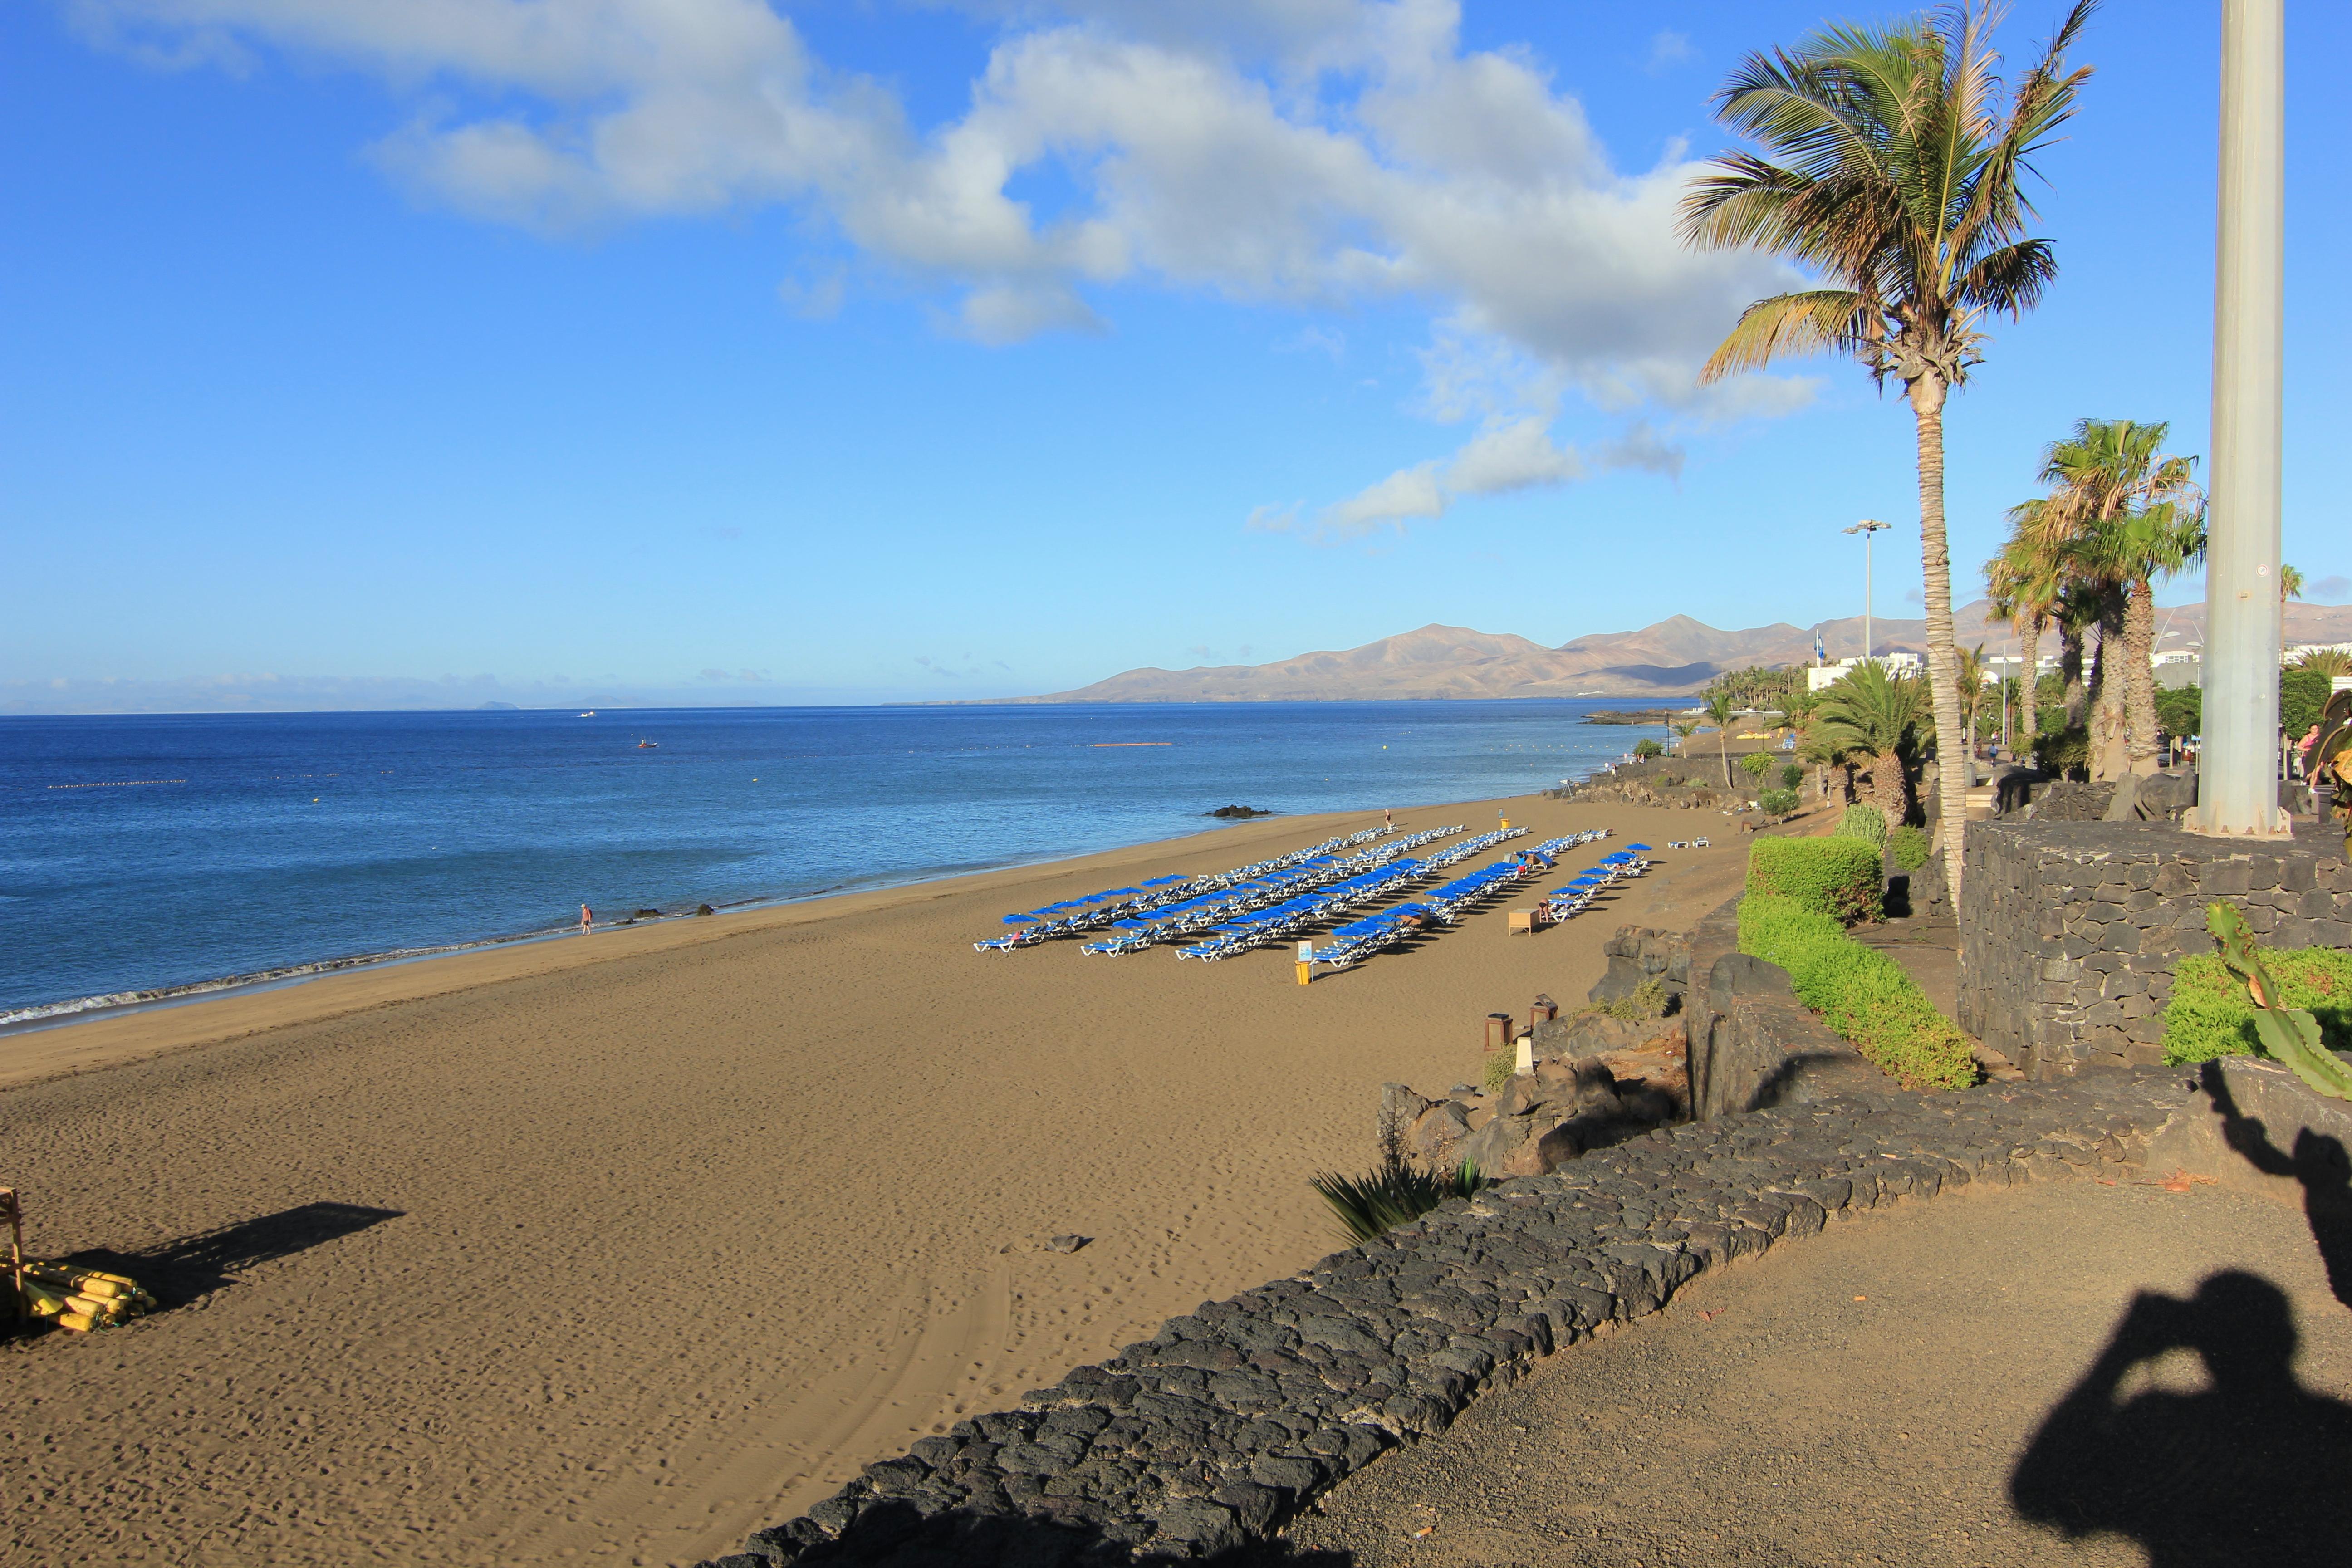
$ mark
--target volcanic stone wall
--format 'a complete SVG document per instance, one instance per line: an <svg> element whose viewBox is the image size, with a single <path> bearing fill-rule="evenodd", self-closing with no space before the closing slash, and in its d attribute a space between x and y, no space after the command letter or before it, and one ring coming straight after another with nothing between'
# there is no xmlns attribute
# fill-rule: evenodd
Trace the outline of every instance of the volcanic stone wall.
<svg viewBox="0 0 2352 1568"><path fill-rule="evenodd" d="M1202 1558L1261 1536L1388 1447L1443 1430L1479 1391L1513 1381L1554 1350L1656 1310L1692 1277L1874 1207L1974 1184L2118 1175L2143 1168L2151 1141L2210 1117L2179 1071L2152 1070L1942 1094L1860 1093L1663 1130L1540 1176L1515 1178L1284 1279L1171 1320L1151 1339L1026 1396L1018 1409L980 1416L877 1464L805 1516L761 1531L713 1568L766 1568L772 1564L1090 1564Z"/></svg>
<svg viewBox="0 0 2352 1568"><path fill-rule="evenodd" d="M2268 942L2280 947L2352 946L2352 872L2332 834L2255 848L2188 834L2168 823L1998 821L1971 825L1966 837L1958 1022L2033 1079L2063 1078L2092 1066L2143 1065L2161 1061L2162 1017L2175 965L2183 955L2214 951L2206 929L2206 905L2219 899L2236 903Z"/></svg>

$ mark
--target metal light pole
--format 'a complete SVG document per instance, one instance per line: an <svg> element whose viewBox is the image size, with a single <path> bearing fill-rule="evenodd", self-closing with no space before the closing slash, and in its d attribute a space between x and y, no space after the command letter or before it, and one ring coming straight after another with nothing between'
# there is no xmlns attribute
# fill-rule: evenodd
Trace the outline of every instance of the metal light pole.
<svg viewBox="0 0 2352 1568"><path fill-rule="evenodd" d="M1848 534L1862 533L1865 542L1865 596L1863 659L1865 663L1871 658L1872 632L1871 619L1872 601L1872 574L1871 546L1872 535L1891 526L1882 521L1872 520L1864 520L1843 531Z"/></svg>
<svg viewBox="0 0 2352 1568"><path fill-rule="evenodd" d="M2199 805L2187 824L2194 832L2239 837L2284 838L2290 830L2277 803L2278 672L2284 614L2279 588L2283 310L2284 0L2223 0L2219 167L2219 207L2205 646L2203 750L2200 760Z"/></svg>

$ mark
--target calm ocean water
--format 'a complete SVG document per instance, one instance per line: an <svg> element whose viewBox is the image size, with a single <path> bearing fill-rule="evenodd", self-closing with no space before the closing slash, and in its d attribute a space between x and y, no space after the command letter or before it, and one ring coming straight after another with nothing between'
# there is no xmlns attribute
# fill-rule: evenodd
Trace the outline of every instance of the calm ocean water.
<svg viewBox="0 0 2352 1568"><path fill-rule="evenodd" d="M625 710L597 715L522 711L0 719L0 1023L53 1005L366 955L498 939L563 927L587 900L600 916L794 898L1068 856L1201 830L1205 811L1231 802L1296 814L1525 793L1588 773L1654 731L1579 721L1603 702L1440 701L1045 707Z"/></svg>

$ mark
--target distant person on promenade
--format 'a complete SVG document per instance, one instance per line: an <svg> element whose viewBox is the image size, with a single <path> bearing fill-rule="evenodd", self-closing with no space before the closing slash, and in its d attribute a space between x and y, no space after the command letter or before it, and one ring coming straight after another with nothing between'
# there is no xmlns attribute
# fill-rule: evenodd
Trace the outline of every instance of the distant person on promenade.
<svg viewBox="0 0 2352 1568"><path fill-rule="evenodd" d="M593 912L590 907L583 902L581 909L579 924L581 934L589 934L593 925Z"/></svg>

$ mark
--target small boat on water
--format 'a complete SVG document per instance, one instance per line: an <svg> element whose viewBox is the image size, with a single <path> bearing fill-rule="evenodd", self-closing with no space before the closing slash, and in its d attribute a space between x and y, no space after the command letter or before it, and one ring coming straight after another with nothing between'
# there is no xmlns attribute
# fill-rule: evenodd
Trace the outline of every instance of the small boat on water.
<svg viewBox="0 0 2352 1568"><path fill-rule="evenodd" d="M592 710L582 712L578 716L582 718L593 718L596 716L596 711Z"/></svg>
<svg viewBox="0 0 2352 1568"><path fill-rule="evenodd" d="M658 743L651 741L641 739L637 743L636 749L658 749Z"/></svg>

